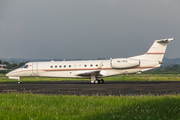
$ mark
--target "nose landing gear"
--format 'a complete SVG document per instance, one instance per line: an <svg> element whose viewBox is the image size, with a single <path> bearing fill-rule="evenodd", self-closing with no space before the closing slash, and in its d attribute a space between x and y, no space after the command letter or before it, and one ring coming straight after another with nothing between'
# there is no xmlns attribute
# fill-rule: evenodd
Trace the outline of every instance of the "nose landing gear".
<svg viewBox="0 0 180 120"><path fill-rule="evenodd" d="M21 84L21 81L18 81L18 84Z"/></svg>
<svg viewBox="0 0 180 120"><path fill-rule="evenodd" d="M21 81L19 76L18 80L18 84L21 84Z"/></svg>

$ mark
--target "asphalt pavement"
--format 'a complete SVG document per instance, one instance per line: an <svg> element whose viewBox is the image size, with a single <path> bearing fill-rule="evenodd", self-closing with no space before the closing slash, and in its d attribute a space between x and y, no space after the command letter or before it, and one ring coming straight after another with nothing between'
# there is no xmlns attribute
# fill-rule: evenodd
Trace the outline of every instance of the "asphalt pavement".
<svg viewBox="0 0 180 120"><path fill-rule="evenodd" d="M23 82L22 80L22 84L12 83L0 83L0 93L7 93L14 92L23 93L44 94L54 95L52 94L61 95L61 94L66 95L105 95L107 96L112 95L116 96L123 95L148 95L146 94L154 95L175 94L179 94L180 88L180 81L129 81L107 81L106 80L104 84L93 84L89 82L91 81L68 81L48 82Z"/></svg>

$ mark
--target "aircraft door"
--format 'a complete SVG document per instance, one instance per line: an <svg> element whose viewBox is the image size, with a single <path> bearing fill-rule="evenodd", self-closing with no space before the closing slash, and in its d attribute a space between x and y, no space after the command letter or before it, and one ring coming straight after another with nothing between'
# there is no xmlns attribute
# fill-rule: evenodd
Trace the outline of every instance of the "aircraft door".
<svg viewBox="0 0 180 120"><path fill-rule="evenodd" d="M38 63L36 62L32 64L32 75L34 76L38 75Z"/></svg>

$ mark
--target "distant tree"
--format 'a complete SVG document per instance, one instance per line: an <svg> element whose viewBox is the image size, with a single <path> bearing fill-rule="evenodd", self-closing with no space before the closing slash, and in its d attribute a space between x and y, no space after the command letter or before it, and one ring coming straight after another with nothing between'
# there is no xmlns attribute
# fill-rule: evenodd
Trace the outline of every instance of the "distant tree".
<svg viewBox="0 0 180 120"><path fill-rule="evenodd" d="M145 73L156 74L165 74L169 73L174 74L180 74L180 65L178 64L172 64L174 65L170 65L162 66L158 68L145 72Z"/></svg>
<svg viewBox="0 0 180 120"><path fill-rule="evenodd" d="M25 64L27 63L25 62L21 62L23 63L19 63L18 67L20 67L24 65Z"/></svg>

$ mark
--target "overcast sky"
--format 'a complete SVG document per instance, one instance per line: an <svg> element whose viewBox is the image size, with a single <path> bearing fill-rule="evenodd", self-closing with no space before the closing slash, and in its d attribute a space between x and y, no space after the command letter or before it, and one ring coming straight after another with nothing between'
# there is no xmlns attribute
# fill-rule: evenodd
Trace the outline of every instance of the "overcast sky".
<svg viewBox="0 0 180 120"><path fill-rule="evenodd" d="M0 57L13 58L25 58L40 59L38 58L49 59L57 58L66 59L78 59L76 58L85 59L106 58L129 57L145 53L150 47L156 39L169 38L174 37L175 41L171 42L168 47L165 56L167 58L180 58L180 0L0 0Z"/></svg>

